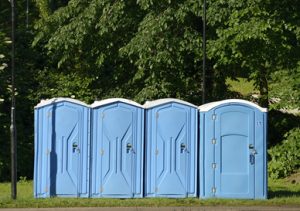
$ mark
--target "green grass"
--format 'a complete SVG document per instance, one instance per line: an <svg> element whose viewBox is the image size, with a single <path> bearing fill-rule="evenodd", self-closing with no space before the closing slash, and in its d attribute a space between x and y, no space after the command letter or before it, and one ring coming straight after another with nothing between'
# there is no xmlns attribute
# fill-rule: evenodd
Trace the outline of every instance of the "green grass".
<svg viewBox="0 0 300 211"><path fill-rule="evenodd" d="M230 92L231 91L240 93L243 96L248 96L252 94L256 94L260 92L259 91L255 89L254 85L254 81L249 81L245 78L237 78L237 80L233 80L228 78L226 79L226 83L229 87Z"/></svg>
<svg viewBox="0 0 300 211"><path fill-rule="evenodd" d="M148 199L105 199L61 198L35 199L33 197L32 182L28 181L18 183L18 200L10 200L10 183L0 183L0 208L27 207L104 207L127 207L131 206L133 207L140 206L150 207L169 206L185 206L189 207L206 206L250 206L254 205L263 206L277 206L281 205L300 206L300 183L292 184L293 182L287 180L269 181L269 200L252 200L214 199L200 200L197 198L175 199L156 198Z"/></svg>

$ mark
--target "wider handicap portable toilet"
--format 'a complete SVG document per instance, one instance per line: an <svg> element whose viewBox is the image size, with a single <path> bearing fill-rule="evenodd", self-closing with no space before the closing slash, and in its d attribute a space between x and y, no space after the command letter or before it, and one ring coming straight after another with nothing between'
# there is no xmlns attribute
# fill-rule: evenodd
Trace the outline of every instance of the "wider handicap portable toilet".
<svg viewBox="0 0 300 211"><path fill-rule="evenodd" d="M92 127L91 168L91 197L124 198L138 198L143 197L143 161L144 139L144 109L140 104L126 99L118 98L113 98L95 102L91 105L92 109Z"/></svg>
<svg viewBox="0 0 300 211"><path fill-rule="evenodd" d="M199 107L200 113L200 120L199 124L200 130L200 188L200 198L233 198L256 199L265 199L267 196L267 172L266 149L267 123L267 109L260 107L254 103L243 100L230 99L206 104Z"/></svg>
<svg viewBox="0 0 300 211"><path fill-rule="evenodd" d="M63 197L89 197L89 191L89 122L90 111L89 106L77 100L66 98L53 98L53 99L42 101L36 106L34 111L35 119L35 133L34 172L34 197L40 198L56 196Z"/></svg>
<svg viewBox="0 0 300 211"><path fill-rule="evenodd" d="M168 197L172 198L189 197L196 197L197 191L197 184L196 180L197 170L197 131L198 111L196 106L187 102L176 99L162 99L148 102L144 106L146 110L146 122L145 165L145 197Z"/></svg>

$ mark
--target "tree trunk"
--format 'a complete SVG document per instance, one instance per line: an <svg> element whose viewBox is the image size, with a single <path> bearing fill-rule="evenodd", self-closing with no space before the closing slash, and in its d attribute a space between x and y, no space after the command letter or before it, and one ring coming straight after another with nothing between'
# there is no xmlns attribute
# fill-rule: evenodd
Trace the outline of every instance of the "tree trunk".
<svg viewBox="0 0 300 211"><path fill-rule="evenodd" d="M268 91L268 90L267 69L264 67L262 67L260 72L259 75L259 92L260 90L259 105L266 108L270 107L269 106Z"/></svg>

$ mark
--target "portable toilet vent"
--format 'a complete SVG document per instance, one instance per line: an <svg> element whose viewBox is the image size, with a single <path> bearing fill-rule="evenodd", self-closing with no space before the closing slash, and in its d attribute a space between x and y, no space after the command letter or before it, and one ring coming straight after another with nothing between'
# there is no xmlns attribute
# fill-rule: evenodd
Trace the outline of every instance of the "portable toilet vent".
<svg viewBox="0 0 300 211"><path fill-rule="evenodd" d="M132 198L143 197L143 175L144 119L144 108L139 104L129 100L118 98L114 98L95 102L91 105L92 109L92 157L91 197L126 198Z"/></svg>
<svg viewBox="0 0 300 211"><path fill-rule="evenodd" d="M213 197L222 198L266 199L267 195L267 173L266 150L267 118L267 109L260 107L254 103L243 100L227 100L205 104L199 107L200 113L200 176L200 198L211 198Z"/></svg>
<svg viewBox="0 0 300 211"><path fill-rule="evenodd" d="M147 102L144 106L146 110L146 146L145 151L146 155L145 160L146 165L145 174L145 197L169 197L173 198L184 197L195 197L197 193L196 191L197 159L197 107L187 102L176 99L162 99L150 102Z"/></svg>
<svg viewBox="0 0 300 211"><path fill-rule="evenodd" d="M90 110L87 105L77 100L66 98L54 98L49 100L43 101L36 106L34 111L35 117L35 138L34 169L34 197L41 198L53 196L66 197L89 197L89 138L89 120Z"/></svg>

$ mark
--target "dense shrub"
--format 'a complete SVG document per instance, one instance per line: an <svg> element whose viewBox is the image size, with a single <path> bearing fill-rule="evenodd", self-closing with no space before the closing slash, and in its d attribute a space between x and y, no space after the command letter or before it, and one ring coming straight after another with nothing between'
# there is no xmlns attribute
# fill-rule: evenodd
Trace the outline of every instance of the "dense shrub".
<svg viewBox="0 0 300 211"><path fill-rule="evenodd" d="M284 135L289 131L290 131L294 128L300 127L300 116L298 115L291 114L282 112L283 111L271 109L268 113L268 148L271 148L276 145L282 143L283 139L284 141L285 139Z"/></svg>
<svg viewBox="0 0 300 211"><path fill-rule="evenodd" d="M268 166L269 174L270 177L274 179L281 178L288 176L300 168L300 127L298 127L291 130L284 135L285 139L282 143L275 146L268 150L271 159Z"/></svg>

